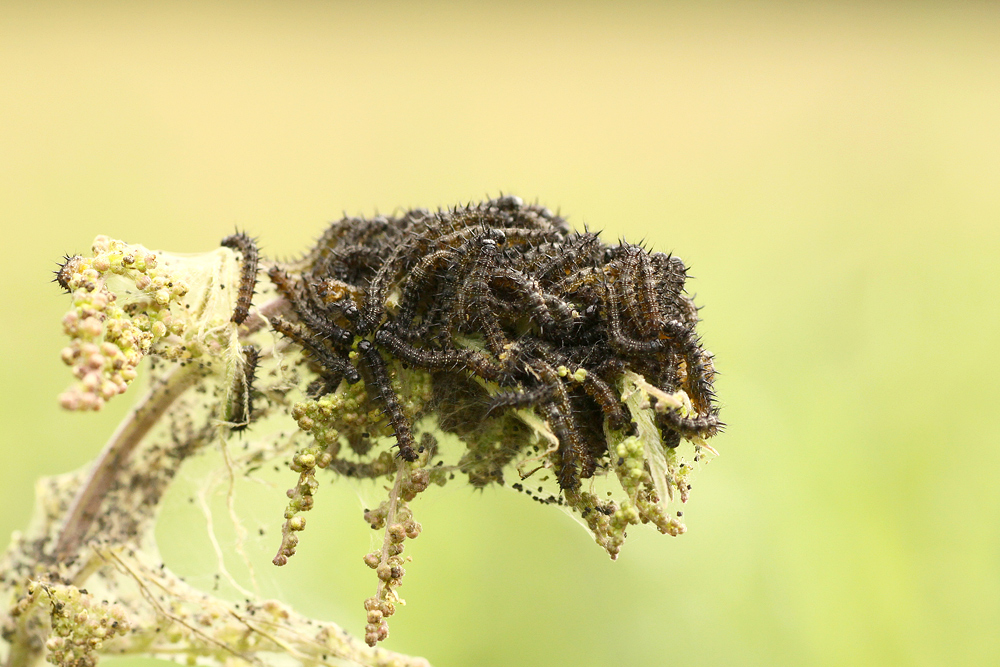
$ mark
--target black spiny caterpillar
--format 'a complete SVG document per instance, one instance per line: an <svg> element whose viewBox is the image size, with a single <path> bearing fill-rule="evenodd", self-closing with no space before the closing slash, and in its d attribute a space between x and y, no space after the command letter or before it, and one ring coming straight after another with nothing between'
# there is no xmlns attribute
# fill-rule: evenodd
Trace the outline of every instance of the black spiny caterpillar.
<svg viewBox="0 0 1000 667"><path fill-rule="evenodd" d="M253 239L240 231L225 238L220 242L221 246L230 248L241 253L242 261L240 284L237 296L237 301L232 317L232 321L237 324L242 324L247 318L254 293L258 270L258 249Z"/></svg>
<svg viewBox="0 0 1000 667"><path fill-rule="evenodd" d="M232 424L231 430L237 432L245 430L253 419L253 405L254 383L256 379L256 372L260 356L259 350L253 345L246 345L241 347L242 359L233 377L227 417L226 421Z"/></svg>
<svg viewBox="0 0 1000 667"><path fill-rule="evenodd" d="M468 419L499 420L509 408L531 408L548 423L560 443L554 459L560 487L573 490L611 460L604 432L605 421L615 431L633 428L616 390L625 371L633 371L666 393L685 391L694 410L686 416L675 410L657 412L657 423L666 446L676 446L682 436L710 437L722 428L714 401L712 356L701 347L695 328L698 310L684 291L686 268L679 258L624 242L606 246L594 232L571 232L565 221L541 206L523 204L518 197L505 196L482 203L443 211L412 210L399 217L347 218L332 224L302 261L270 269L269 278L291 307L289 318L272 317L272 328L300 345L320 372L319 393L334 391L343 378L352 384L362 376L391 424L400 457L410 462L418 458L411 427L388 375L386 357L430 372L441 403L481 390L478 413L470 407ZM473 483L494 482L495 478L473 478ZM441 428L449 430L449 420L441 419ZM246 246L237 245L248 261Z"/></svg>

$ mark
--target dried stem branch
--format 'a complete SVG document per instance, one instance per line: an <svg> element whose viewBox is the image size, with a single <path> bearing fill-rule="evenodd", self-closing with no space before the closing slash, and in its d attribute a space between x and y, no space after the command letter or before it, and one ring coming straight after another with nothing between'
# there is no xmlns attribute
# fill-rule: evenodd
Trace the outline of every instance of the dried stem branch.
<svg viewBox="0 0 1000 667"><path fill-rule="evenodd" d="M158 422L174 402L197 381L201 373L194 364L172 368L157 386L153 387L119 426L100 454L87 481L81 486L61 527L55 550L55 558L63 560L77 553L86 535L98 514L102 500L115 480L116 475L144 437Z"/></svg>

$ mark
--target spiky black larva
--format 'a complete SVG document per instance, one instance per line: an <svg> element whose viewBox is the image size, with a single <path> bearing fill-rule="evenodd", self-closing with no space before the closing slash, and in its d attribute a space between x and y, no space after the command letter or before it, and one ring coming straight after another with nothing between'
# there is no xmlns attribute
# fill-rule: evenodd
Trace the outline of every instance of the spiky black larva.
<svg viewBox="0 0 1000 667"><path fill-rule="evenodd" d="M330 349L323 340L318 340L311 331L305 330L274 315L270 320L271 325L274 330L295 342L322 367L331 385L336 386L341 378L347 379L348 383L352 384L360 379L357 370L345 359Z"/></svg>
<svg viewBox="0 0 1000 667"><path fill-rule="evenodd" d="M546 384L540 384L529 389L505 391L492 395L487 406L486 415L503 412L504 410L528 407L544 403L550 401L557 392L556 388Z"/></svg>
<svg viewBox="0 0 1000 667"><path fill-rule="evenodd" d="M499 383L506 378L505 370L501 365L480 352L464 349L442 351L416 347L410 344L397 335L395 328L387 325L375 333L375 341L391 354L407 363L429 370L452 370L463 369L488 381Z"/></svg>
<svg viewBox="0 0 1000 667"><path fill-rule="evenodd" d="M231 321L237 324L242 324L248 316L253 297L257 279L259 255L255 241L243 232L238 232L222 239L220 245L238 251L242 256L241 276L236 305L232 316Z"/></svg>
<svg viewBox="0 0 1000 667"><path fill-rule="evenodd" d="M243 431L248 427L253 418L253 404L254 382L256 378L256 370L259 360L259 351L254 345L246 345L241 348L243 355L243 365L234 375L232 389L231 412L227 420L231 424L230 429L235 432Z"/></svg>
<svg viewBox="0 0 1000 667"><path fill-rule="evenodd" d="M371 393L378 397L384 405L384 412L394 432L399 450L399 456L406 461L411 462L416 460L418 455L409 422L392 387L384 362L377 348L369 340L361 340L358 345L358 351L365 362L369 372L369 377L373 385Z"/></svg>
<svg viewBox="0 0 1000 667"><path fill-rule="evenodd" d="M53 280L68 294L72 292L69 282L69 274L71 265L75 260L80 259L79 255L67 255L64 255L63 262L58 264L59 268L53 272L55 276Z"/></svg>

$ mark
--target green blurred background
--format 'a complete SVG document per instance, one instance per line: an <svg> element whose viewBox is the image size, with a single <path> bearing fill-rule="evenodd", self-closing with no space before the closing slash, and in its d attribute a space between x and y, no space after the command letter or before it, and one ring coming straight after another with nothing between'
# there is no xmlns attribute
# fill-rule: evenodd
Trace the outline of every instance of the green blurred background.
<svg viewBox="0 0 1000 667"><path fill-rule="evenodd" d="M92 459L128 406L123 398L98 415L62 415L54 399L70 379L58 356L65 299L48 280L62 253L85 250L98 232L177 252L209 250L236 226L257 236L270 256L294 255L340 214L442 206L508 191L562 210L574 222L677 253L691 266L706 345L716 353L726 433L713 442L722 455L701 471L685 512L690 532L677 540L637 528L614 564L567 516L503 489L447 488L419 499L414 508L423 526L387 647L428 657L434 665L983 665L1000 663L1000 390L1000 6L994 3L866 4L648 3L478 6L455 3L6 3L0 4L0 226L5 270L0 333L1 535L27 524L35 477L74 469ZM300 552L287 568L266 571L267 586L306 611L362 631L361 602L375 587L360 559L370 543L356 487L325 485ZM168 557L183 561L191 525L174 519L159 532Z"/></svg>

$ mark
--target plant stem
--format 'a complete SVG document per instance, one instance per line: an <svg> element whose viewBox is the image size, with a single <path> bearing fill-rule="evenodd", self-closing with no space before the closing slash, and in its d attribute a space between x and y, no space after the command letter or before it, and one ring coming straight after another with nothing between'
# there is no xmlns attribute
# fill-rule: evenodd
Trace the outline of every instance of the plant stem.
<svg viewBox="0 0 1000 667"><path fill-rule="evenodd" d="M186 366L177 366L169 371L158 386L153 387L118 427L100 454L88 478L78 491L61 527L55 549L55 558L60 561L72 558L77 552L99 512L101 503L113 482L136 447L169 408L202 374L192 363Z"/></svg>

